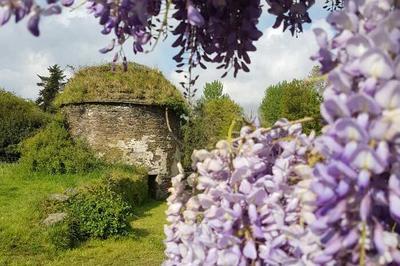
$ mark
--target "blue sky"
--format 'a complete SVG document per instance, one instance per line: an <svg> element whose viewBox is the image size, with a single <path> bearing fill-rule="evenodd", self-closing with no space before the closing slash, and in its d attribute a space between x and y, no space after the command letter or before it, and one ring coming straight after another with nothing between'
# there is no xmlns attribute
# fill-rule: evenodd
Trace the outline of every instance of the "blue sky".
<svg viewBox="0 0 400 266"><path fill-rule="evenodd" d="M62 66L71 65L76 67L110 62L113 54L101 55L97 50L108 44L112 37L100 34L101 27L94 18L87 14L85 7L71 12L65 9L62 15L43 19L41 23L41 36L37 38L33 37L26 29L26 19L17 24L10 23L0 28L0 86L21 96L32 99L36 98L39 90L35 83L39 80L35 74L46 74L48 65L58 64ZM255 113L267 86L271 85L280 81L305 77L309 72L314 64L309 58L317 49L312 32L309 26L305 28L305 32L297 38L292 37L288 32L282 33L280 29L275 30L271 28L275 18L265 12L258 27L265 33L256 45L258 50L251 55L252 63L250 73L240 73L236 79L230 76L222 80L226 91L237 102L242 105L248 114ZM168 79L177 84L183 78L174 72L175 64L172 58L176 51L169 46L174 40L172 34L168 40L159 44L155 51L149 54L134 55L130 48L132 44L126 45L125 50L129 60L137 62L160 69ZM320 26L328 28L323 19L328 13L321 8L323 0L320 0L311 10L311 15L314 22L312 27ZM219 78L222 73L213 66L206 70L199 70L200 78L197 85L201 89L205 83Z"/></svg>

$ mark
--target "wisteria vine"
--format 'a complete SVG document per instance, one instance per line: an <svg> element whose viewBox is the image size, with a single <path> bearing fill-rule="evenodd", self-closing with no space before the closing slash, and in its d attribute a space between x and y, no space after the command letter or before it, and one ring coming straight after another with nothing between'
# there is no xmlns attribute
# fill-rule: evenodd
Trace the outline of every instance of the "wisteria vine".
<svg viewBox="0 0 400 266"><path fill-rule="evenodd" d="M166 227L166 265L400 265L400 255L400 137L400 11L396 2L388 0L346 1L344 11L332 12L326 20L336 32L331 40L323 29L314 29L320 50L313 58L321 63L321 71L327 75L329 86L325 89L321 112L327 124L321 136L308 138L299 131L287 129L284 122L279 130L256 130L242 129L241 136L236 142L220 142L212 152L195 151L193 157L195 173L185 179L182 174L174 178L167 214L169 223ZM299 230L296 234L288 228Z"/></svg>

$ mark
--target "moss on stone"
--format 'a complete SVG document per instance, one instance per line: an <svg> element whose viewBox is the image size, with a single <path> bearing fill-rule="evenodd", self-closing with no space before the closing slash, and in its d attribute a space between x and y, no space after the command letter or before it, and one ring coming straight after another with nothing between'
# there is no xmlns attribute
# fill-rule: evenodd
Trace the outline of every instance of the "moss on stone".
<svg viewBox="0 0 400 266"><path fill-rule="evenodd" d="M66 85L63 92L59 94L55 100L55 104L59 106L66 104L99 101L99 102L110 101L126 101L144 104L168 106L179 112L185 112L187 107L186 102L182 95L163 75L160 71L135 63L129 63L128 69L125 73L119 65L116 70L112 72L110 64L96 66L84 67L78 70Z"/></svg>

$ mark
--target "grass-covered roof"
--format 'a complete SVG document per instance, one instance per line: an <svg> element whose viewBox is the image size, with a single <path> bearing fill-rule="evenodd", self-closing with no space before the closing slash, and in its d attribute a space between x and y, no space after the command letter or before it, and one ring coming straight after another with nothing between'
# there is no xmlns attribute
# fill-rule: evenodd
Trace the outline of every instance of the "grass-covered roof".
<svg viewBox="0 0 400 266"><path fill-rule="evenodd" d="M114 72L109 64L105 65L85 67L78 70L65 86L63 92L59 94L55 100L55 104L59 106L72 103L118 101L124 101L142 104L169 106L178 111L183 111L187 108L185 100L179 91L163 75L160 71L141 65L134 63L129 63L128 69L125 73L119 65Z"/></svg>

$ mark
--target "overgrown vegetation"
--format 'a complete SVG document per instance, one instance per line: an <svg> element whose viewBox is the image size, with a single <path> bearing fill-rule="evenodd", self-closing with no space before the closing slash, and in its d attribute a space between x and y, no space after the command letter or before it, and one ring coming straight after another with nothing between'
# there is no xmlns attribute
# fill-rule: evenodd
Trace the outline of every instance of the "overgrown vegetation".
<svg viewBox="0 0 400 266"><path fill-rule="evenodd" d="M133 208L129 203L125 201L121 195L113 191L110 187L103 183L95 185L87 186L74 196L68 208L68 214L71 218L72 222L70 227L77 228L80 241L90 238L100 238L104 239L116 235L127 235L130 229L129 222L129 218L131 217Z"/></svg>
<svg viewBox="0 0 400 266"><path fill-rule="evenodd" d="M71 173L88 172L99 166L99 162L94 156L90 150L84 142L80 140L74 140L70 135L62 118L58 117L51 122L34 136L24 140L21 146L21 164L28 168L30 171L43 172L51 174L60 174Z"/></svg>
<svg viewBox="0 0 400 266"><path fill-rule="evenodd" d="M189 121L184 128L184 154L183 163L185 167L189 167L191 162L191 156L194 149L201 149L205 148L210 149L221 139L227 139L229 129L233 121L236 121L234 129L236 130L240 129L242 122L242 108L225 94L223 94L223 86L221 82L216 81L211 83L207 83L204 89L203 95L197 103L189 119Z"/></svg>
<svg viewBox="0 0 400 266"><path fill-rule="evenodd" d="M114 165L107 173L105 176L104 181L107 186L112 191L122 196L122 198L132 206L139 206L145 202L149 198L148 192L149 192L147 175L147 171L143 168L134 167L125 165Z"/></svg>
<svg viewBox="0 0 400 266"><path fill-rule="evenodd" d="M23 172L27 179L40 175L44 175L48 178L70 178L72 174L98 173L97 178L85 182L64 192L55 194L56 199L44 197L40 203L38 199L32 208L40 208L37 216L31 218L41 225L36 234L41 230L39 234L43 237L44 250L54 250L52 252L73 248L81 244L88 239L97 238L106 239L112 236L127 236L132 230L130 223L134 209L148 200L148 189L147 174L145 169L123 165L109 165L95 158L94 154L83 141L72 138L68 131L67 125L62 115L58 113L48 125L33 136L24 140L19 149L22 154L17 170ZM47 228L42 224L48 217ZM40 181L46 183L45 179Z"/></svg>
<svg viewBox="0 0 400 266"><path fill-rule="evenodd" d="M109 165L103 167L103 174L97 179L66 191L60 194L56 194L58 199L48 198L41 203L42 218L55 213L64 213L68 216L64 220L51 226L49 230L50 242L58 249L72 248L84 241L91 238L98 238L105 239L111 236L123 236L128 234L131 230L129 223L133 209L148 200L148 195L147 174L145 169L124 165Z"/></svg>
<svg viewBox="0 0 400 266"><path fill-rule="evenodd" d="M187 110L186 102L181 94L163 75L160 71L141 65L134 63L129 63L127 72L124 72L119 65L115 71L111 71L111 66L105 65L90 67L84 67L78 70L66 85L63 92L59 94L55 101L56 105L72 103L78 103L86 101L119 100L132 100L147 104L166 105L178 112L183 112Z"/></svg>
<svg viewBox="0 0 400 266"><path fill-rule="evenodd" d="M14 161L18 159L20 155L18 145L23 139L34 134L36 131L48 122L49 116L42 112L34 103L18 97L10 92L0 89L0 161Z"/></svg>
<svg viewBox="0 0 400 266"><path fill-rule="evenodd" d="M133 208L134 220L128 220L131 233L122 237L113 237L106 240L96 239L90 239L85 242L77 241L75 233L79 232L79 228L70 227L67 221L48 228L43 225L42 221L45 216L43 202L47 201L51 193L63 193L74 187L81 188L90 185L98 184L113 171L129 172L128 168L115 167L116 169L103 168L90 173L82 174L49 175L44 173L31 173L18 164L0 164L0 265L151 265L160 265L163 259L163 229L165 205L158 202L151 201ZM141 175L142 169L130 168L134 172L132 176L134 180ZM65 249L77 245L75 249Z"/></svg>
<svg viewBox="0 0 400 266"><path fill-rule="evenodd" d="M304 132L308 133L312 130L319 132L322 127L322 120L319 109L322 98L317 91L314 83L300 80L294 80L290 82L284 81L276 85L271 86L266 89L265 94L260 107L260 113L264 126L268 127L274 124L279 118L286 118L290 120L300 119L306 117L311 117L315 119L311 122L308 122L303 125Z"/></svg>
<svg viewBox="0 0 400 266"><path fill-rule="evenodd" d="M78 223L71 217L67 216L65 220L61 222L55 224L46 229L47 237L48 240L53 246L56 251L61 251L69 249L76 247L81 243L82 239L78 225Z"/></svg>

